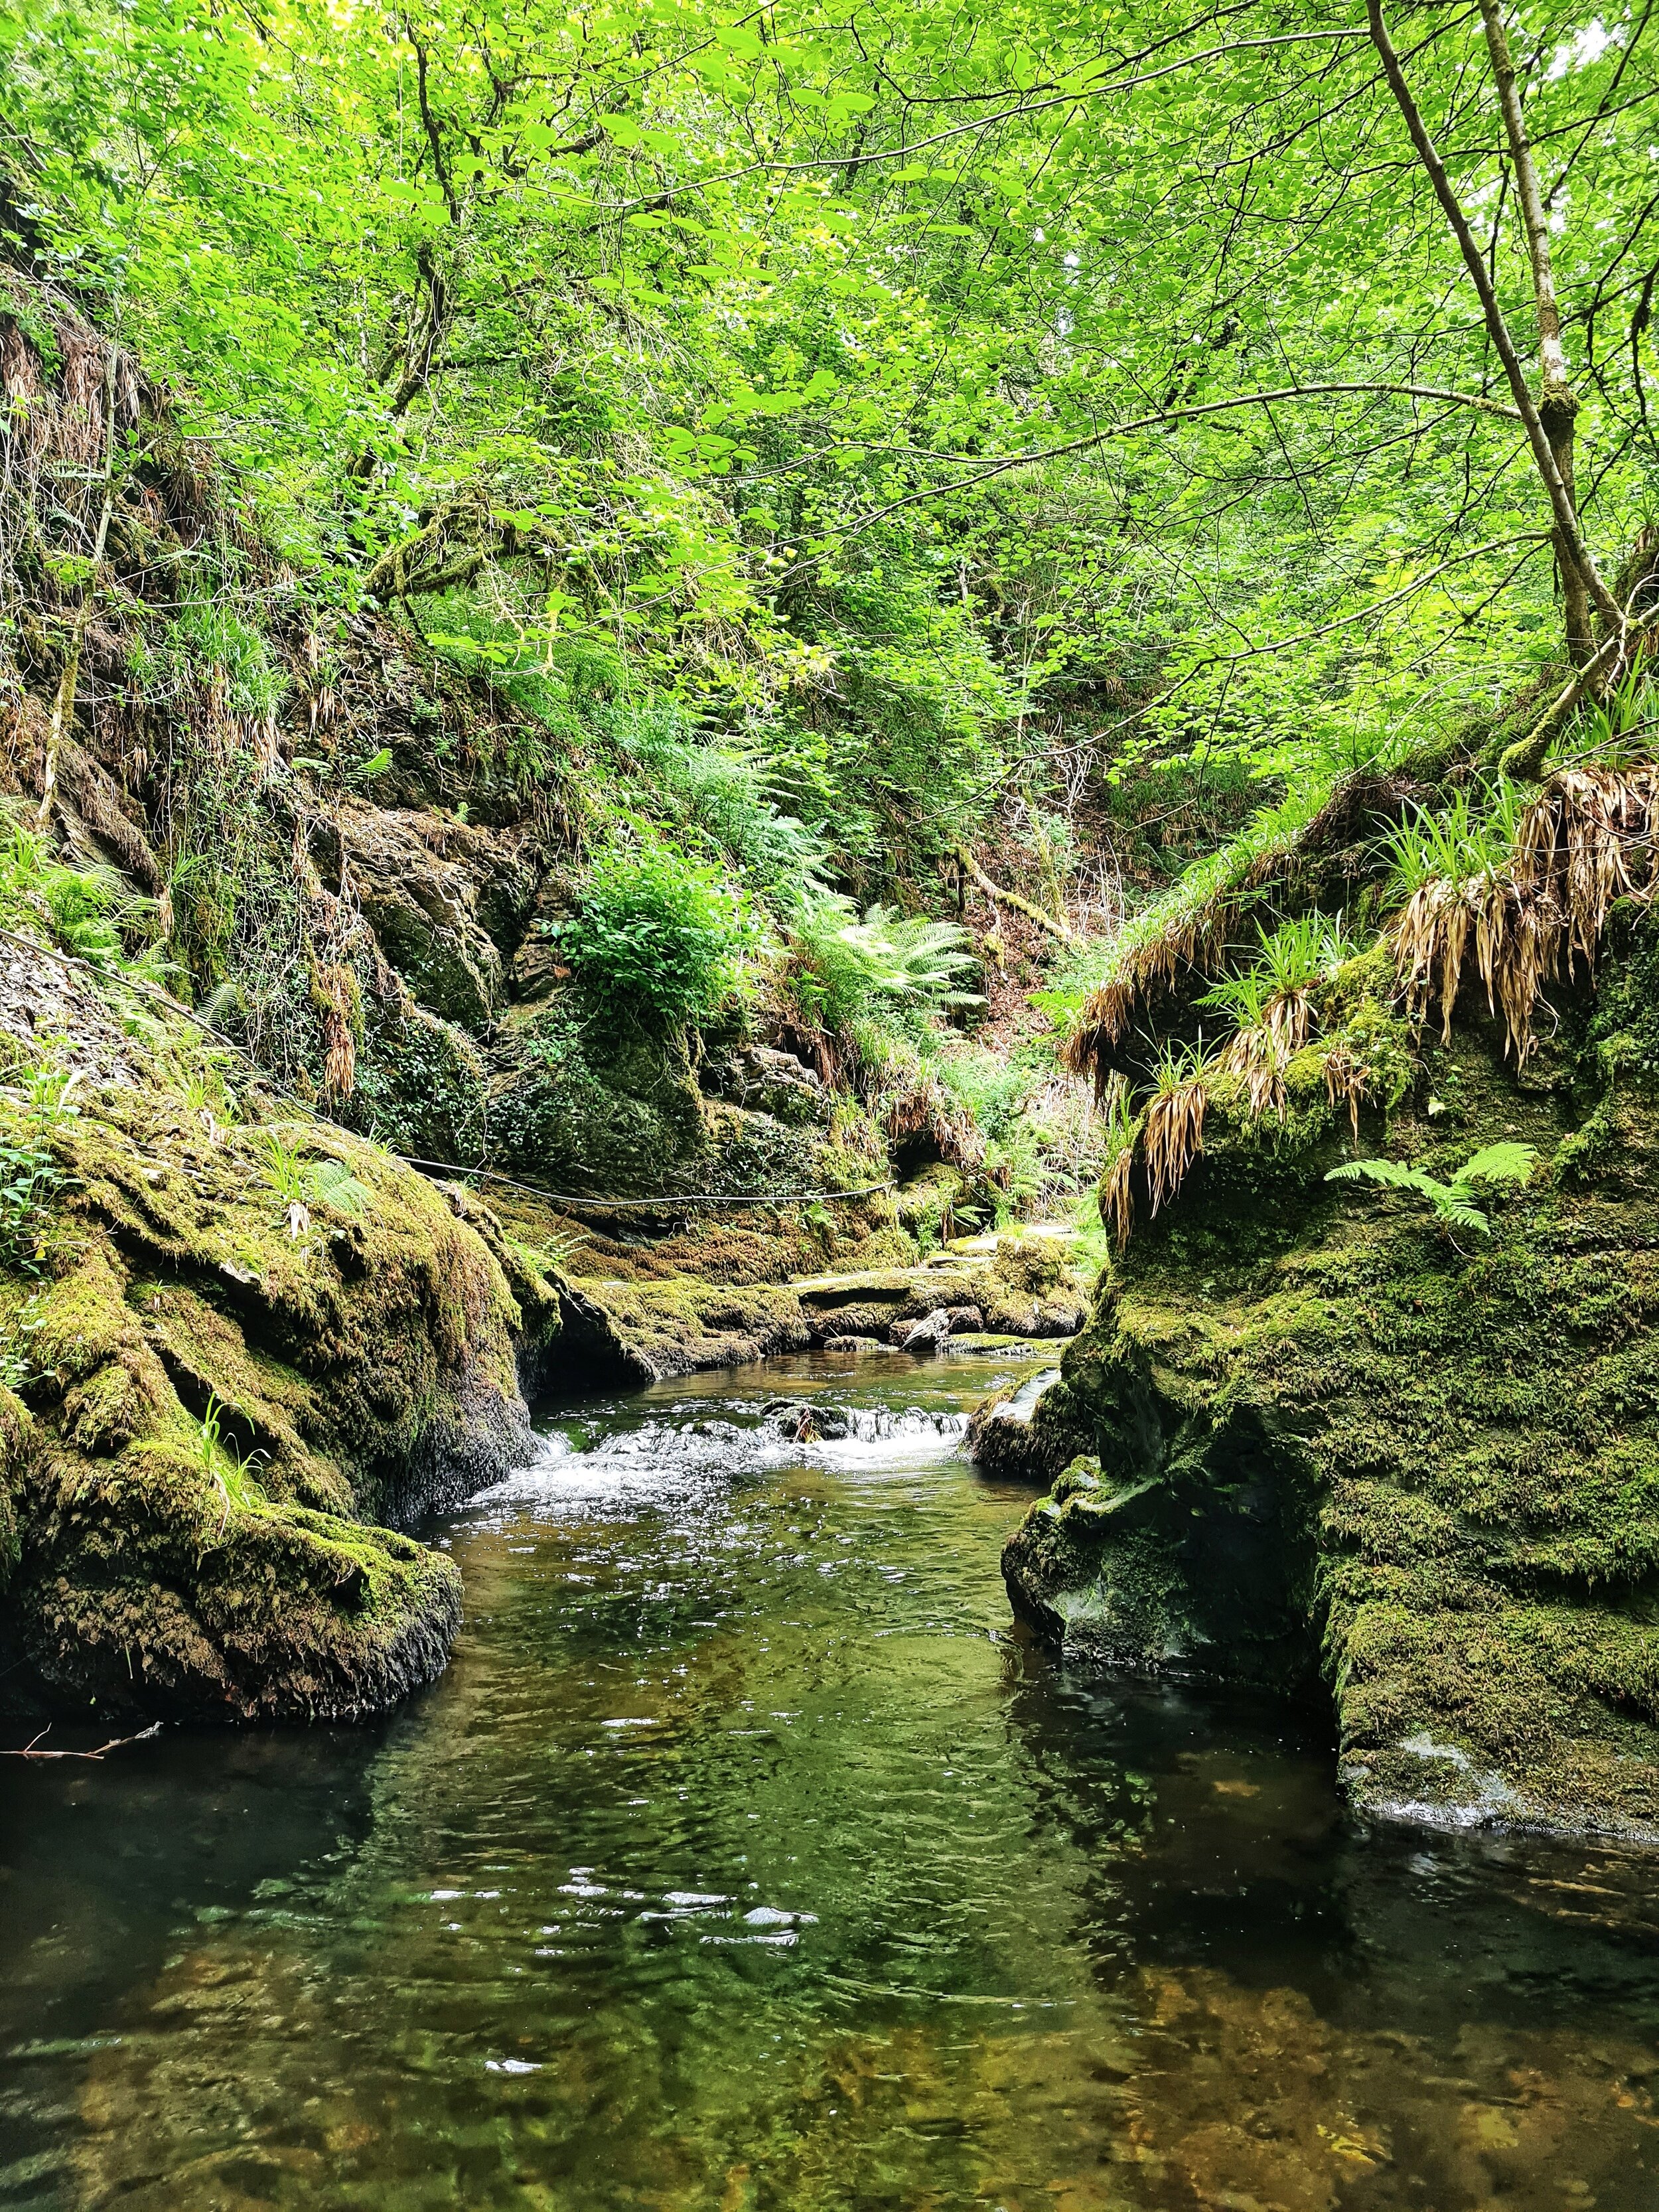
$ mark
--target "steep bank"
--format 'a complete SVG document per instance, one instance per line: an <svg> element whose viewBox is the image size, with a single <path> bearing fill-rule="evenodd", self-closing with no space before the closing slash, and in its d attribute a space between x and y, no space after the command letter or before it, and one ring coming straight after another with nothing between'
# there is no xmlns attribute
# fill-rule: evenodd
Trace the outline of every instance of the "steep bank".
<svg viewBox="0 0 1659 2212"><path fill-rule="evenodd" d="M1175 1195L1150 1219L1143 1187L1135 1228L1033 1421L1026 1461L1040 1480L1070 1464L1010 1541L1004 1565L1013 1603L1053 1644L1081 1661L1321 1689L1334 1701L1344 1784L1360 1809L1449 1825L1521 1825L1659 1842L1659 1098L1658 960L1653 922L1628 904L1610 918L1598 977L1556 989L1522 1074L1471 971L1443 1042L1431 1032L1381 1091L1400 1087L1389 1113L1337 1105L1330 1072L1352 1065L1360 1005L1352 994L1287 1069L1285 1115L1255 1114L1223 1072L1212 1079L1201 1144ZM1439 1222L1423 1195L1324 1180L1346 1156L1377 1151L1451 1185L1462 1162L1494 1141L1532 1145L1538 1162L1525 1188L1479 1194L1491 1233Z"/></svg>
<svg viewBox="0 0 1659 2212"><path fill-rule="evenodd" d="M517 1367L556 1337L557 1297L532 1259L457 1213L450 1198L376 1148L252 1087L234 1089L189 1029L161 1015L122 1020L99 983L47 956L9 952L0 968L8 1032L33 1023L58 1039L49 1074L14 1067L5 1135L9 1182L0 1317L4 1342L4 1698L14 1708L238 1719L356 1716L384 1706L440 1669L459 1615L459 1582L450 1562L397 1531L520 1463L529 1442Z"/></svg>

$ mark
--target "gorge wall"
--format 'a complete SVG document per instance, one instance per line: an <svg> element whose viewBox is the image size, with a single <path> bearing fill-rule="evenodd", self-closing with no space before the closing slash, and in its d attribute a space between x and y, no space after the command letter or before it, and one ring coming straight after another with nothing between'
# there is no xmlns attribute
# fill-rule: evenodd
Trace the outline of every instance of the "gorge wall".
<svg viewBox="0 0 1659 2212"><path fill-rule="evenodd" d="M1370 1112L1351 1130L1308 1057L1283 1123L1210 1109L1201 1154L1172 1204L1136 1229L1036 1414L1028 1451L1041 1477L1067 1467L1012 1539L1004 1561L1013 1604L1053 1645L1076 1661L1256 1680L1333 1698L1344 1784L1360 1809L1451 1825L1491 1822L1659 1839L1659 957L1650 921L1616 913L1598 979L1556 994L1547 1038L1519 1078L1477 986L1464 989L1449 1043L1431 1036L1388 1127ZM1323 1178L1346 1155L1382 1148L1444 1179L1481 1144L1505 1139L1534 1144L1540 1163L1528 1188L1492 1202L1490 1237L1442 1228L1420 1198Z"/></svg>

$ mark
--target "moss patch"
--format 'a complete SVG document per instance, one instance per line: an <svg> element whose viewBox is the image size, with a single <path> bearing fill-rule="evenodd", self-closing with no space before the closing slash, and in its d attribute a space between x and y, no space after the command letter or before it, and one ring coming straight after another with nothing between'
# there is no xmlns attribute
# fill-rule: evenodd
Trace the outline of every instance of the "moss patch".
<svg viewBox="0 0 1659 2212"><path fill-rule="evenodd" d="M459 1617L453 1565L388 1527L463 1497L520 1461L532 1443L517 1385L517 1348L557 1331L557 1291L474 1200L436 1188L364 1141L285 1110L242 1126L185 1105L162 1058L134 1049L127 1073L44 1129L60 1179L21 1273L0 1283L10 1341L21 1348L20 1393L0 1395L0 1580L8 1577L3 1681L11 1703L237 1718L349 1717L378 1709L439 1669Z"/></svg>
<svg viewBox="0 0 1659 2212"><path fill-rule="evenodd" d="M1323 1170L1349 1148L1346 1119L1313 1102L1284 1129L1255 1134L1223 1119L1173 1210L1139 1233L1108 1281L1035 1425L1094 1454L1027 1516L1005 1560L1014 1601L1057 1643L1115 1662L1293 1678L1315 1644L1337 1705L1346 1782L1362 1805L1455 1823L1491 1819L1659 1838L1659 1174L1654 1093L1644 1050L1607 1050L1652 1003L1644 952L1613 980L1592 1019L1570 1010L1556 1056L1516 1082L1490 1028L1472 1018L1427 1060L1389 1148L1443 1178L1479 1144L1507 1136L1534 1143L1556 1171L1531 1190L1493 1201L1492 1235L1461 1253L1407 1195L1323 1183Z"/></svg>

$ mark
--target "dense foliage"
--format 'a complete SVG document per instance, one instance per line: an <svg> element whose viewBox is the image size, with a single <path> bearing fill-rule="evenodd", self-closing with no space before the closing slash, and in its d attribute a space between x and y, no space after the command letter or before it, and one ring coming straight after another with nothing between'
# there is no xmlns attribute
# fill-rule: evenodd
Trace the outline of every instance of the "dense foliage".
<svg viewBox="0 0 1659 2212"><path fill-rule="evenodd" d="M1063 961L1050 1011L1066 1017L1103 969L1094 945L1171 875L1192 914L1305 827L1344 770L1419 757L1518 698L1594 699L1639 659L1652 549L1653 36L1643 9L1248 1L1186 10L1020 0L975 17L951 6L752 12L629 0L573 15L532 0L227 9L188 0L14 0L0 9L5 225L14 261L72 295L170 379L200 451L249 493L281 569L256 572L236 542L204 534L168 583L171 631L134 673L161 699L205 664L251 732L270 726L286 680L260 641L279 604L305 627L321 686L356 610L378 607L404 628L413 666L485 678L512 703L487 764L501 787L557 799L598 859L566 947L593 992L667 1021L708 1015L732 981L723 902L740 891L769 914L782 988L867 1068L977 994L954 937L899 939L960 898L984 849ZM189 824L200 790L176 814L168 909L194 976L210 983L238 926L222 861ZM372 746L294 768L367 790L386 762ZM606 859L618 815L647 813L673 848ZM62 589L96 596L96 560L65 542L49 554ZM1288 990L1266 932L1242 1024ZM1398 831L1400 896L1425 862L1426 817Z"/></svg>
<svg viewBox="0 0 1659 2212"><path fill-rule="evenodd" d="M718 874L667 846L650 842L640 848L614 848L595 859L573 916L556 927L559 948L596 1007L620 1022L632 1017L672 1027L714 1015L738 987L738 961L751 933L738 905Z"/></svg>

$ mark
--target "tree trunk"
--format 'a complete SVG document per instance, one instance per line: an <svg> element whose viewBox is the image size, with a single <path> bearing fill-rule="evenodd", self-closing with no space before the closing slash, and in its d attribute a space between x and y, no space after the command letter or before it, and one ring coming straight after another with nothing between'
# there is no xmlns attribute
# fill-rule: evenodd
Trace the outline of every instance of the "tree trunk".
<svg viewBox="0 0 1659 2212"><path fill-rule="evenodd" d="M1541 247L1548 294L1540 293L1540 343L1547 315L1553 319L1552 343L1560 368L1559 391L1571 405L1551 405L1550 351L1546 348L1545 404L1550 407L1550 421L1534 398L1480 251L1413 95L1384 23L1380 0L1366 0L1369 26L1387 81L1459 247L1480 302L1487 333L1501 362L1526 431L1538 474L1551 502L1554 540L1566 596L1569 654L1589 664L1589 610L1592 602L1613 636L1623 634L1624 611L1601 576L1582 538L1570 477L1565 477L1557 453L1571 467L1572 415L1577 404L1565 375L1547 246L1547 230L1528 148L1527 166L1538 222L1527 216L1529 243L1534 245L1535 287ZM1496 8L1481 0L1490 24ZM1510 69L1510 99L1520 124ZM1617 674L1617 654L1607 672Z"/></svg>
<svg viewBox="0 0 1659 2212"><path fill-rule="evenodd" d="M1574 423L1578 406L1562 338L1547 216L1498 0L1480 0L1482 18L1510 154L1532 270L1541 369L1539 413L1561 482L1576 512ZM1584 668L1592 653L1590 592L1584 576L1559 526L1553 538L1564 594L1567 654L1575 668Z"/></svg>

